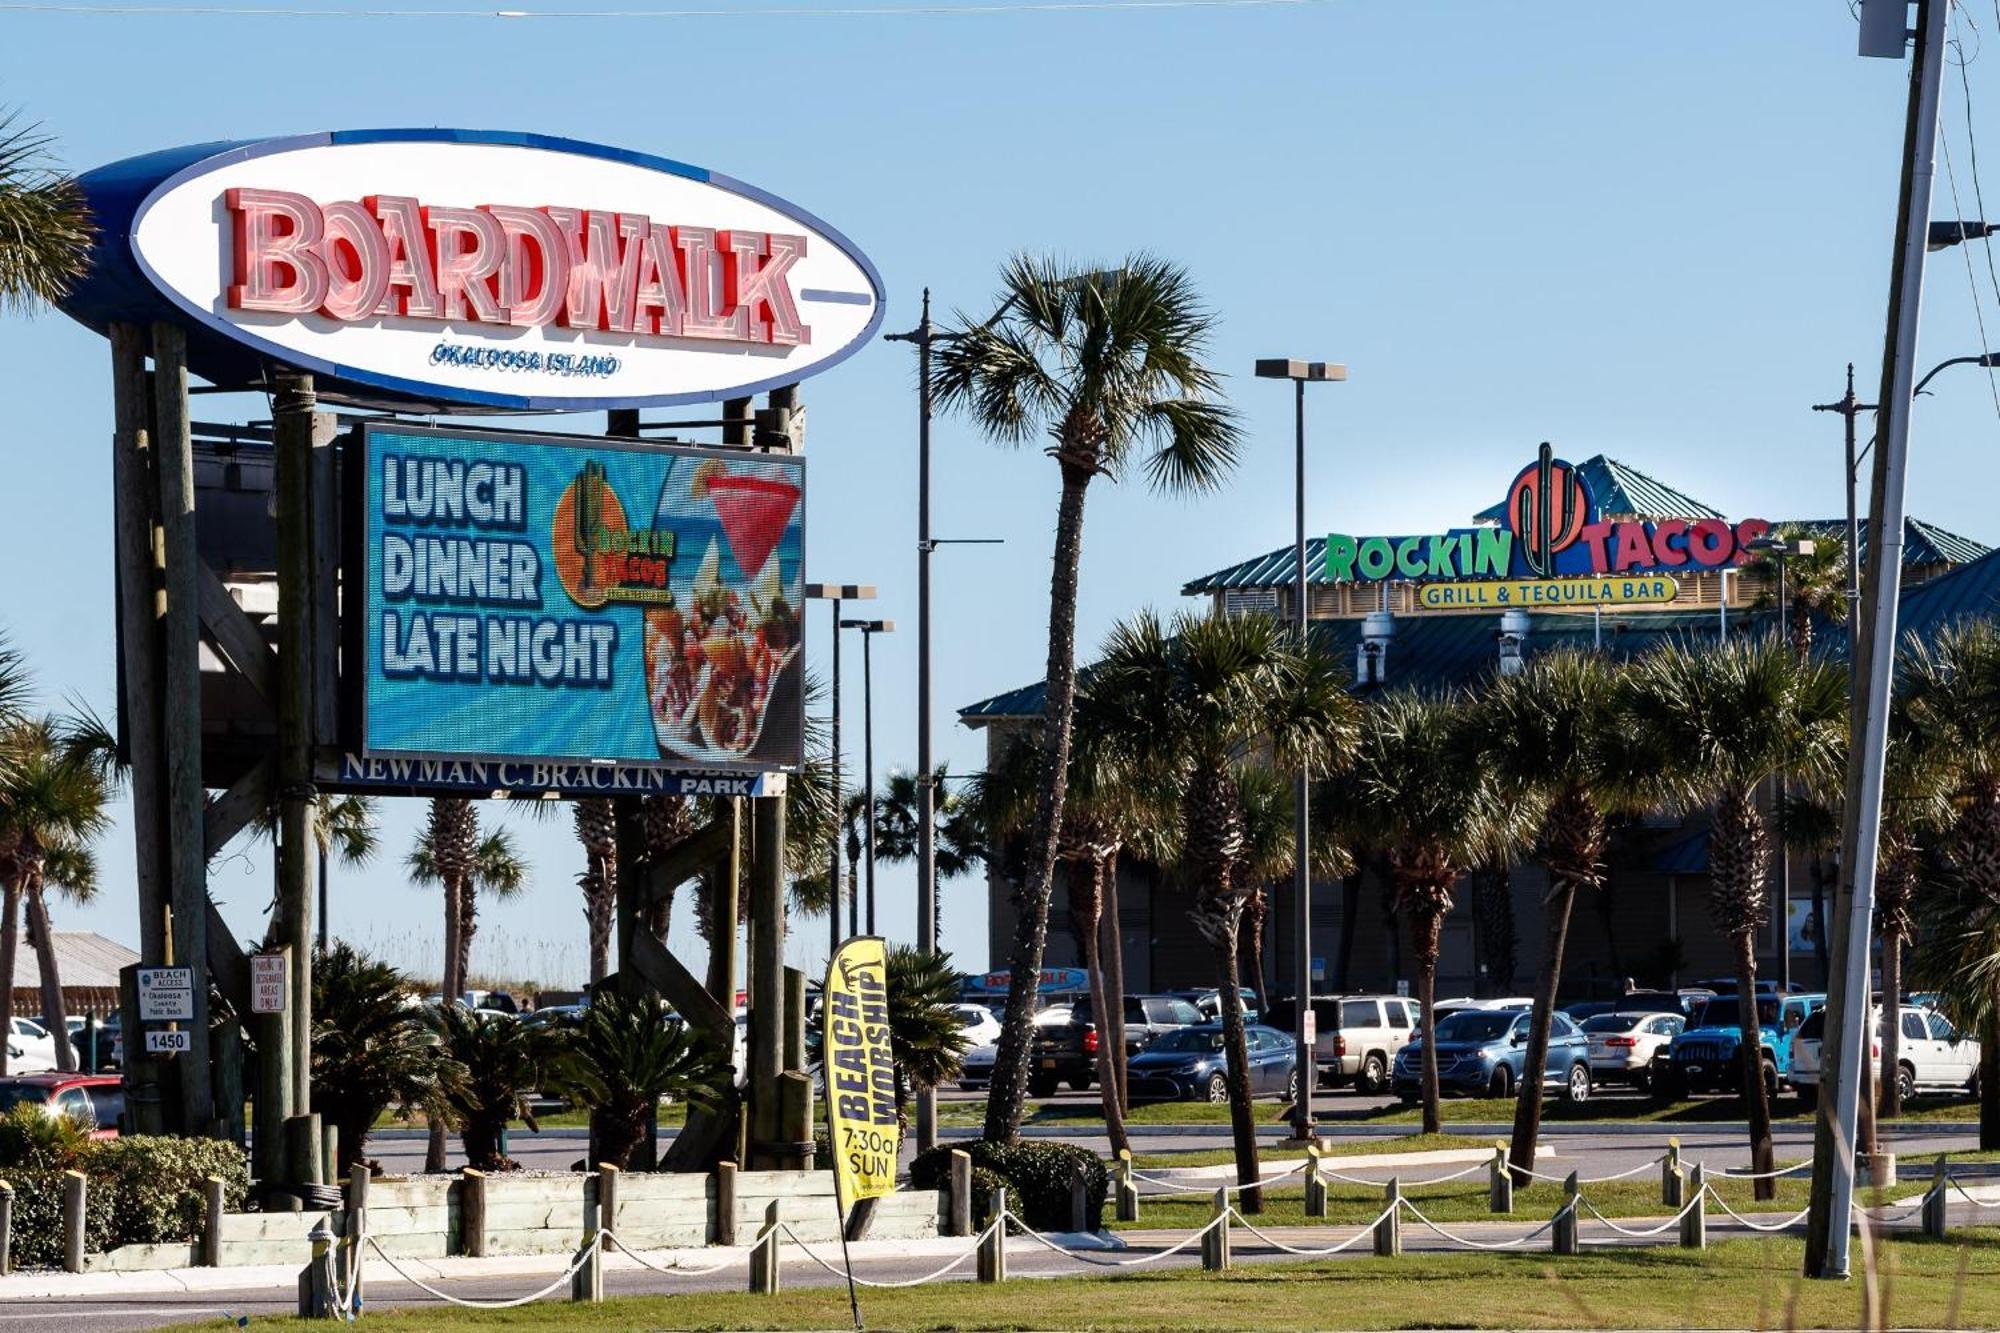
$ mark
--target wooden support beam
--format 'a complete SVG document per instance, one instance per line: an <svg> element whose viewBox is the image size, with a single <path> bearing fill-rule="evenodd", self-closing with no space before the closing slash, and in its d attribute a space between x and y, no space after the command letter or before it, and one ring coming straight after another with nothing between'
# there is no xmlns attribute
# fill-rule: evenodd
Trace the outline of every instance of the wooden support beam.
<svg viewBox="0 0 2000 1333"><path fill-rule="evenodd" d="M239 1015L248 1017L250 1010L250 978L247 958L214 903L210 901L205 906L208 924L208 963L212 980Z"/></svg>
<svg viewBox="0 0 2000 1333"><path fill-rule="evenodd" d="M113 471L118 637L122 668L121 723L129 761L141 957L149 966L165 963L169 957L164 811L164 778L159 731L159 680L162 668L157 615L154 522L157 498L151 472L151 440L146 363L149 341L145 330L128 322L111 325L114 406Z"/></svg>
<svg viewBox="0 0 2000 1333"><path fill-rule="evenodd" d="M198 560L196 571L200 622L218 653L230 666L243 675L262 698L269 702L275 699L276 657L257 626L236 602L219 576L203 561Z"/></svg>
<svg viewBox="0 0 2000 1333"><path fill-rule="evenodd" d="M339 587L338 583L340 520L334 417L322 413L316 419L312 442L310 509L310 535L312 639L311 732L314 745L329 747L338 745Z"/></svg>
<svg viewBox="0 0 2000 1333"><path fill-rule="evenodd" d="M217 797L207 803L204 814L204 850L206 859L213 860L234 837L270 808L273 798L274 764L266 756Z"/></svg>
<svg viewBox="0 0 2000 1333"><path fill-rule="evenodd" d="M753 848L751 886L750 974L748 1054L752 1104L750 1168L780 1170L787 1155L781 1145L779 1096L784 1034L784 850L786 833L784 797L753 797Z"/></svg>
<svg viewBox="0 0 2000 1333"><path fill-rule="evenodd" d="M195 528L195 493L184 334L174 325L153 325L154 375L155 468L165 560L165 607L162 622L165 671L160 690L166 781L167 856L170 873L171 932L177 965L193 969L193 1011L182 1061L198 1074L180 1080L179 1127L186 1134L206 1134L214 1117L209 1082L206 849L203 834L205 796L201 766L199 564Z"/></svg>

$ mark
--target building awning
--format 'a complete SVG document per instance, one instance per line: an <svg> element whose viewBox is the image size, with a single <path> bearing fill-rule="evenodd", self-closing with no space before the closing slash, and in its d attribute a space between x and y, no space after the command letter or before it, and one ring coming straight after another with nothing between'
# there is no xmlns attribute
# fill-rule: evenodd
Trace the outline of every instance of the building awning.
<svg viewBox="0 0 2000 1333"><path fill-rule="evenodd" d="M127 947L96 933L53 931L51 935L64 989L102 988L116 990L120 984L120 969L140 961L139 955ZM15 990L32 989L40 985L40 974L36 951L28 947L25 938L16 956L12 985Z"/></svg>

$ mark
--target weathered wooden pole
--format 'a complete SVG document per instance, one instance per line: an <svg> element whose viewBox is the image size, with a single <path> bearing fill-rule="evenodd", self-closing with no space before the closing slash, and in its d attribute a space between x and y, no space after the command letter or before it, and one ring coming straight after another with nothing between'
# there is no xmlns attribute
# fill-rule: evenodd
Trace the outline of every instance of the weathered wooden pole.
<svg viewBox="0 0 2000 1333"><path fill-rule="evenodd" d="M87 1180L83 1172L69 1169L62 1176L61 1236L63 1249L63 1271L73 1273L82 1273L86 1248Z"/></svg>
<svg viewBox="0 0 2000 1333"><path fill-rule="evenodd" d="M220 1177L210 1176L204 1179L204 1211L200 1242L199 1266L213 1268L220 1267L222 1262L222 1223L225 1211L225 1183Z"/></svg>
<svg viewBox="0 0 2000 1333"><path fill-rule="evenodd" d="M111 326L114 413L113 478L122 715L129 756L141 960L151 967L169 962L162 789L164 778L160 748L160 682L164 673L159 636L155 526L157 491L153 478L149 399L146 364L149 342L145 329L122 321ZM127 1032L137 1033L137 1014L126 1014Z"/></svg>
<svg viewBox="0 0 2000 1333"><path fill-rule="evenodd" d="M486 1180L485 1173L469 1166L461 1170L458 1189L461 1230L459 1253L468 1257L486 1257Z"/></svg>
<svg viewBox="0 0 2000 1333"><path fill-rule="evenodd" d="M784 846L786 834L784 796L753 797L753 839L751 885L749 1048L751 1111L751 1168L774 1169L784 1166L780 1144L783 1137L778 1104L779 1076L783 1072L784 996Z"/></svg>
<svg viewBox="0 0 2000 1333"><path fill-rule="evenodd" d="M972 1168L970 1156L965 1150L953 1149L949 1155L948 1216L946 1235L963 1237L972 1235Z"/></svg>
<svg viewBox="0 0 2000 1333"><path fill-rule="evenodd" d="M201 761L199 556L196 544L194 477L184 333L172 325L153 325L154 378L153 389L155 473L164 559L165 600L161 617L164 673L160 694L165 784L165 822L172 946L176 965L193 971L192 1018L181 1026L189 1033L179 1083L178 1122L184 1134L208 1134L215 1130L209 1075L205 795Z"/></svg>
<svg viewBox="0 0 2000 1333"><path fill-rule="evenodd" d="M11 1239L15 1190L9 1181L0 1180L0 1276L4 1276L11 1272Z"/></svg>
<svg viewBox="0 0 2000 1333"><path fill-rule="evenodd" d="M713 1243L719 1246L734 1246L737 1242L737 1164L726 1160L716 1163L713 1174L715 1201L715 1231Z"/></svg>

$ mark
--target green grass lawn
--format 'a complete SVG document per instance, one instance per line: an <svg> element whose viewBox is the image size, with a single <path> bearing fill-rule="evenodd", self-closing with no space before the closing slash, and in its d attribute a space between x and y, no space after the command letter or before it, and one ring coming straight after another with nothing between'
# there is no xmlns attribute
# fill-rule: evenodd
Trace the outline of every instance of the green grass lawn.
<svg viewBox="0 0 2000 1333"><path fill-rule="evenodd" d="M1494 1142L1490 1139L1445 1133L1429 1136L1420 1133L1390 1137L1346 1138L1329 1140L1322 1145L1321 1156L1327 1158L1395 1153L1471 1149L1491 1150ZM1232 1164L1235 1160L1233 1148L1220 1147L1211 1149L1147 1152L1133 1152L1133 1164L1140 1170ZM1259 1154L1262 1163L1291 1163L1301 1159L1304 1153L1293 1150L1279 1151L1266 1149Z"/></svg>
<svg viewBox="0 0 2000 1333"><path fill-rule="evenodd" d="M1560 1260L1543 1254L1410 1255L1392 1260L1367 1257L1311 1264L1245 1264L1226 1274L1159 1272L1120 1277L1035 1280L1004 1295L968 1282L860 1293L867 1327L880 1330L1148 1329L1365 1330L1460 1327L1495 1328L1850 1328L1859 1326L1864 1283L1807 1283L1798 1276L1803 1243L1795 1239L1727 1240L1699 1253L1671 1247L1594 1251ZM414 1329L829 1329L849 1326L846 1292L837 1286L758 1296L731 1293L618 1299L594 1306L544 1302L504 1312L370 1309L368 1321ZM1986 1230L1939 1242L1913 1237L1882 1248L1879 1267L1887 1321L1896 1326L1957 1327L1987 1325L2000 1318L2000 1232Z"/></svg>

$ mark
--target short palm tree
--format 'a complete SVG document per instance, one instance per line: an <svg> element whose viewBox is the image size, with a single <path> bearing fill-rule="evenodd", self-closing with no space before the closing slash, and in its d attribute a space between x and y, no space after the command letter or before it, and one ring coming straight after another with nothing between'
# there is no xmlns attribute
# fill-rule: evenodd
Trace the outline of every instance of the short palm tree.
<svg viewBox="0 0 2000 1333"><path fill-rule="evenodd" d="M81 189L51 160L52 139L33 125L20 123L16 114L0 113L0 307L20 309L59 302L87 270L94 229Z"/></svg>
<svg viewBox="0 0 2000 1333"><path fill-rule="evenodd" d="M1478 749L1505 800L1538 799L1542 811L1531 854L1548 876L1543 901L1543 942L1538 962L1529 1037L1523 1059L1524 1071L1544 1070L1571 909L1578 892L1603 886L1608 832L1607 815L1631 804L1630 766L1634 748L1619 689L1619 667L1607 656L1564 649L1529 658L1518 674L1493 676L1483 685L1474 705ZM1523 1076L1518 1090L1510 1157L1520 1185L1534 1166L1544 1092L1539 1078Z"/></svg>
<svg viewBox="0 0 2000 1333"><path fill-rule="evenodd" d="M1238 956L1242 908L1251 888L1239 871L1246 850L1240 774L1250 759L1268 752L1278 767L1321 773L1342 759L1354 743L1356 707L1331 659L1267 616L1181 615L1168 625L1149 611L1115 627L1089 683L1089 705L1129 764L1172 795L1181 827L1181 872L1195 896L1190 918L1216 956L1237 1169L1247 1211L1261 1209L1254 1116L1251 1103ZM1300 1078L1310 1066L1310 1053L1300 1052Z"/></svg>
<svg viewBox="0 0 2000 1333"><path fill-rule="evenodd" d="M653 996L629 997L613 986L594 990L590 1005L567 1024L567 1047L547 1078L546 1088L590 1110L601 1158L624 1170L647 1133L651 1116L662 1099L671 1097L698 1106L714 1108L730 1080L729 1053L715 1051L696 1032L668 1014Z"/></svg>
<svg viewBox="0 0 2000 1333"><path fill-rule="evenodd" d="M582 798L571 804L574 828L585 855L585 869L577 878L583 896L588 938L590 984L594 987L603 981L609 970L610 947L617 895L617 863L613 804L609 798Z"/></svg>
<svg viewBox="0 0 2000 1333"><path fill-rule="evenodd" d="M410 980L390 965L371 958L344 941L319 952L313 963L312 1109L338 1131L339 1168L343 1178L355 1163L365 1160L368 1135L385 1111L395 1107L403 1116L432 1102L437 1086L438 1051L422 1022L421 1010L410 1005Z"/></svg>
<svg viewBox="0 0 2000 1333"><path fill-rule="evenodd" d="M1751 1139L1753 1171L1773 1170L1769 1098L1776 1065L1766 1068L1755 990L1756 941L1770 914L1766 880L1770 864L1769 828L1755 797L1760 786L1782 770L1811 784L1825 780L1843 754L1847 706L1845 672L1823 659L1799 659L1791 644L1775 636L1742 637L1723 644L1668 643L1634 660L1625 678L1625 704L1643 760L1632 771L1656 775L1662 798L1685 808L1709 805L1710 916L1734 949L1741 1029L1742 1092ZM1758 1198L1773 1197L1769 1181L1758 1181Z"/></svg>
<svg viewBox="0 0 2000 1333"><path fill-rule="evenodd" d="M553 1075L566 1049L567 1035L561 1028L523 1022L511 1015L479 1012L449 998L422 1011L424 1024L437 1043L440 1060L434 1112L459 1133L467 1164L486 1173L519 1169L502 1151L502 1135L511 1120L519 1118L533 1130L538 1128L530 1096Z"/></svg>
<svg viewBox="0 0 2000 1333"><path fill-rule="evenodd" d="M958 996L958 977L951 964L951 954L892 945L887 954L886 993L896 1074L896 1094L899 1118L906 1123L908 1100L914 1092L933 1088L959 1077L968 1040L953 1006Z"/></svg>
<svg viewBox="0 0 2000 1333"><path fill-rule="evenodd" d="M1782 564L1789 623L1784 628L1800 658L1810 654L1814 639L1814 618L1840 621L1846 614L1848 582L1846 543L1840 535L1796 525L1782 525L1769 534L1795 546L1801 538L1814 542L1812 554L1787 556ZM1744 566L1745 572L1761 576L1763 583L1755 604L1760 609L1775 609L1777 597L1778 562L1774 555L1762 552Z"/></svg>
<svg viewBox="0 0 2000 1333"><path fill-rule="evenodd" d="M1153 256L1136 255L1114 273L1072 269L1048 258L1017 257L1003 269L1001 309L982 323L960 318L942 343L931 383L942 410L964 412L991 437L1009 446L1041 441L1061 474L1051 587L1043 723L1047 744L1009 960L1012 978L984 1129L988 1141L1012 1142L1017 1135L1025 1100L1035 978L1042 967L1062 817L1076 686L1074 639L1086 493L1099 475L1116 480L1136 465L1157 489L1195 494L1217 487L1235 466L1240 432L1230 411L1214 401L1221 379L1204 361L1214 320L1183 268Z"/></svg>
<svg viewBox="0 0 2000 1333"><path fill-rule="evenodd" d="M405 860L412 881L421 885L440 885L457 906L454 919L452 901L447 903L447 951L444 992L447 999L460 999L468 986L471 945L477 929L477 899L482 892L504 900L518 893L526 883L527 867L507 829L495 829L479 837L476 820L469 803L459 798L433 798L431 819ZM461 813L450 809L453 805L466 807ZM441 828L440 807L445 808Z"/></svg>
<svg viewBox="0 0 2000 1333"><path fill-rule="evenodd" d="M1351 823L1372 828L1371 841L1383 849L1391 882L1411 932L1421 1019L1421 1095L1423 1133L1438 1133L1441 1127L1436 1046L1435 983L1443 920L1453 907L1455 883L1490 855L1497 844L1519 841L1520 816L1481 757L1471 708L1464 697L1396 692L1373 701L1363 709L1351 788L1357 807L1347 816Z"/></svg>

